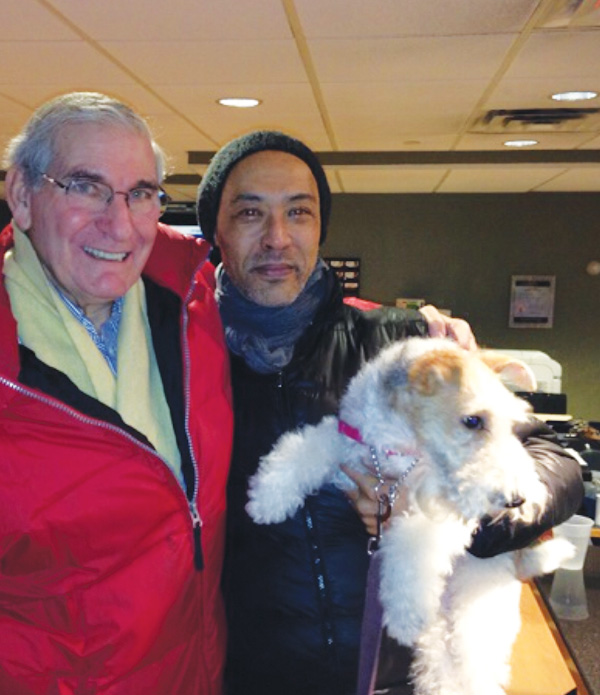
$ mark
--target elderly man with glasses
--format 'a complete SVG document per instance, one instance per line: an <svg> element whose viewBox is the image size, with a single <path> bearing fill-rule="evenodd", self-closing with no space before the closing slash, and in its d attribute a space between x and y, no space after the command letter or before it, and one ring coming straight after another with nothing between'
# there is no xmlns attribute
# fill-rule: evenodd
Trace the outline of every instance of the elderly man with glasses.
<svg viewBox="0 0 600 695"><path fill-rule="evenodd" d="M158 222L166 197L160 186L165 160L143 120L122 103L96 93L71 93L42 106L7 149L6 195L14 220L0 235L2 278L0 289L0 692L8 694L220 695L225 626L218 588L223 546L225 492L232 424L227 358L218 313L206 278L208 245L178 235Z"/></svg>

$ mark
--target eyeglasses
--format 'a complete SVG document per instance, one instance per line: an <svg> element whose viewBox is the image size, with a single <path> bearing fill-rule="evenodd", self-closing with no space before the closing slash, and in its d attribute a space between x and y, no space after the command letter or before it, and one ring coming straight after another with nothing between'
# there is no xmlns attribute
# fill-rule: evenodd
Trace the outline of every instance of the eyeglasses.
<svg viewBox="0 0 600 695"><path fill-rule="evenodd" d="M93 214L102 214L107 210L116 195L122 195L132 215L147 215L159 211L163 213L171 199L161 187L141 186L133 188L127 192L115 191L107 184L84 177L73 177L64 182L59 181L42 172L43 179L63 190L70 205L74 208Z"/></svg>

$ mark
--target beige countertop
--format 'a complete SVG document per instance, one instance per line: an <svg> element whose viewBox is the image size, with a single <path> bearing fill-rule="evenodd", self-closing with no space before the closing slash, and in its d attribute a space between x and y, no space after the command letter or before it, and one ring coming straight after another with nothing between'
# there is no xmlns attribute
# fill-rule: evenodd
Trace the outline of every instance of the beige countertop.
<svg viewBox="0 0 600 695"><path fill-rule="evenodd" d="M589 695L600 695L600 545L591 545L588 550L584 570L584 577L589 614L589 618L578 621L572 621L554 618L558 630L575 664L580 672ZM552 583L552 574L539 580L537 584L552 616L552 611L547 601ZM600 528L594 528L594 534L595 538L600 538ZM577 695L584 691L581 687Z"/></svg>

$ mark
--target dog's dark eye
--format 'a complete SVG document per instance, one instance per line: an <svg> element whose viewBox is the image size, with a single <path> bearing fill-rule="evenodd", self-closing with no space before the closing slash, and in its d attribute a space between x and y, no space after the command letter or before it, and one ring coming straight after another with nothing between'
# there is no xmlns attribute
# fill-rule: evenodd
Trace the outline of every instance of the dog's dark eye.
<svg viewBox="0 0 600 695"><path fill-rule="evenodd" d="M462 418L462 422L467 428L472 430L479 429L483 429L485 425L485 421L481 416L473 415L469 415Z"/></svg>

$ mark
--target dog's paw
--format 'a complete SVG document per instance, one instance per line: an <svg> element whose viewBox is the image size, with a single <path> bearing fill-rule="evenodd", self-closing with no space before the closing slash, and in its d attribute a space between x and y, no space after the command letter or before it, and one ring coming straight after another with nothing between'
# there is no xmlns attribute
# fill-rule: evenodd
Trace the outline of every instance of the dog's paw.
<svg viewBox="0 0 600 695"><path fill-rule="evenodd" d="M559 568L563 562L572 558L575 554L575 547L567 539L555 537L555 538L534 545L514 553L516 576L523 581L552 572Z"/></svg>
<svg viewBox="0 0 600 695"><path fill-rule="evenodd" d="M268 524L279 523L285 520L288 515L272 508L265 508L264 504L255 500L250 500L246 505L246 511L255 523L260 524Z"/></svg>
<svg viewBox="0 0 600 695"><path fill-rule="evenodd" d="M259 488L251 488L249 491L249 500L246 506L246 511L255 523L264 524L281 523L287 516L287 510L281 507L277 500L271 495L262 493Z"/></svg>
<svg viewBox="0 0 600 695"><path fill-rule="evenodd" d="M248 494L249 501L246 505L246 511L256 524L264 524L281 523L288 517L292 516L303 503L303 497L289 493L285 496L282 491L271 485L267 477L266 481L260 474L251 479Z"/></svg>

